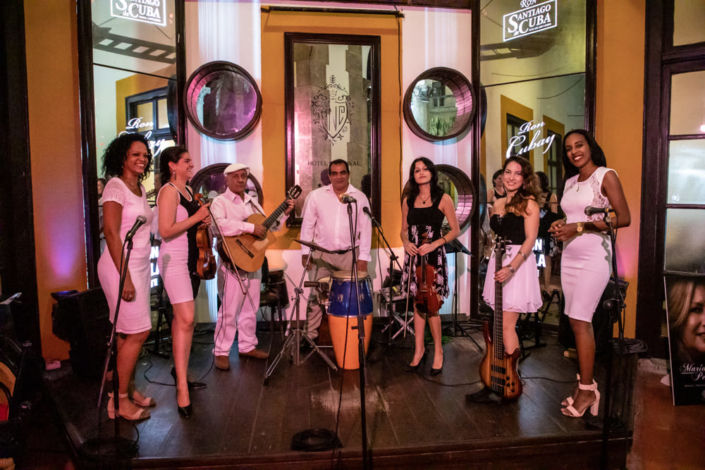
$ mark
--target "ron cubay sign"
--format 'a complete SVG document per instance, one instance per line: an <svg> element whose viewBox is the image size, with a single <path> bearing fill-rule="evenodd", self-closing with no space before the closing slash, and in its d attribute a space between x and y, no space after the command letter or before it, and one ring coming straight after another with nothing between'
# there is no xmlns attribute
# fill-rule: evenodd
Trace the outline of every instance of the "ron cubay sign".
<svg viewBox="0 0 705 470"><path fill-rule="evenodd" d="M537 4L533 1L529 0L524 0L520 3L522 7L527 6L527 7L515 12L507 14L503 16L503 38L505 42L530 35L542 31L553 28L557 26L557 0L551 0Z"/></svg>

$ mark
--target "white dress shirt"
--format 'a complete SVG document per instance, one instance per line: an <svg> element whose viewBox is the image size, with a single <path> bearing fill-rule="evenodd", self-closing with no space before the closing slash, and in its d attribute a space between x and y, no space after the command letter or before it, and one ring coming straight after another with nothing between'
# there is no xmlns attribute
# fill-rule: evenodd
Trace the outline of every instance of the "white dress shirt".
<svg viewBox="0 0 705 470"><path fill-rule="evenodd" d="M249 194L245 194L244 200L238 195L227 189L224 193L215 198L212 202L210 208L211 212L222 232L222 236L238 236L244 233L253 233L255 225L251 223L246 222L247 218L256 213L265 214L261 206ZM276 231L279 229L281 222L285 220L288 216L284 215L285 216L273 224L269 230ZM216 224L213 224L213 229L217 230Z"/></svg>
<svg viewBox="0 0 705 470"><path fill-rule="evenodd" d="M351 248L349 217L347 211L347 204L341 203L331 184L317 189L309 193L304 204L303 219L300 236L303 241L310 241L329 250L347 250ZM352 206L357 208L357 215L354 211L352 215L354 225L357 217L357 232L355 236L355 244L359 246L359 260L366 261L371 261L370 249L371 243L371 220L363 211L364 206L369 208L369 201L363 192L349 185L345 193L355 198L358 202ZM307 255L311 249L302 245L302 255Z"/></svg>

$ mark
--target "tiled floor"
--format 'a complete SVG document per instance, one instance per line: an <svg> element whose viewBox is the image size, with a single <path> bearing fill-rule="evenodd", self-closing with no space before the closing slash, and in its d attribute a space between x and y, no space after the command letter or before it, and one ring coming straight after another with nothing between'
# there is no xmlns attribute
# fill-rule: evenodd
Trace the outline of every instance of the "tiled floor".
<svg viewBox="0 0 705 470"><path fill-rule="evenodd" d="M692 469L705 470L705 406L673 406L670 387L662 384L661 380L666 373L665 361L654 361L646 359L640 361L639 371L637 380L634 441L627 463L630 470Z"/></svg>

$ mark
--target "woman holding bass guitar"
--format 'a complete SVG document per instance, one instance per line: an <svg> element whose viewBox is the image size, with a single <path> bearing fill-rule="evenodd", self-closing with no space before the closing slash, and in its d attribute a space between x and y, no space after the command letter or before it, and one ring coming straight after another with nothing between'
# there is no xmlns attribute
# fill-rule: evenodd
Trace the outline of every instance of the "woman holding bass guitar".
<svg viewBox="0 0 705 470"><path fill-rule="evenodd" d="M189 418L192 413L189 388L202 388L206 385L196 382L187 382L187 372L194 327L195 299L199 289L201 279L197 271L197 263L199 252L196 239L199 226L203 224L210 225L210 215L207 204L202 206L198 203L187 183L192 176L194 164L187 150L183 147L169 147L160 154L161 189L157 198L159 233L163 240L158 259L158 267L175 314L172 325L174 367L171 372L176 384L178 413L185 418Z"/></svg>
<svg viewBox="0 0 705 470"><path fill-rule="evenodd" d="M503 341L506 354L511 355L519 348L519 342L515 327L521 313L536 312L542 305L542 301L533 248L538 235L540 211L537 201L540 192L538 179L529 161L521 157L511 157L505 161L503 168L503 182L507 197L495 201L493 214L490 220L490 226L497 236L506 240L506 253L500 270L495 273L495 252L492 253L489 263L483 293L484 301L498 313L495 304L495 282L503 283L502 304L501 308Z"/></svg>
<svg viewBox="0 0 705 470"><path fill-rule="evenodd" d="M426 354L424 340L425 324L428 319L434 343L434 357L431 374L435 376L442 372L443 364L443 355L441 335L441 323L438 312L449 292L445 244L456 238L460 232L453 202L450 196L446 195L438 184L438 174L433 162L424 157L419 157L412 162L409 173L409 196L402 201L402 227L401 236L405 252L405 262L402 282L402 286L408 286L409 296L414 298L415 354L407 370L415 372L425 360ZM445 217L451 228L448 234L442 235L441 228Z"/></svg>

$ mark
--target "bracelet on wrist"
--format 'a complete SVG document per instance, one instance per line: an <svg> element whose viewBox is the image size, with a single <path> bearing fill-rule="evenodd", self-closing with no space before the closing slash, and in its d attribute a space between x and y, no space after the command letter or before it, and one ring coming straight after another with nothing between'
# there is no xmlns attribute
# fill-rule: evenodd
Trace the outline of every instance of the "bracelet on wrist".
<svg viewBox="0 0 705 470"><path fill-rule="evenodd" d="M515 274L516 273L516 269L510 264L506 266L508 267L508 268L512 274Z"/></svg>
<svg viewBox="0 0 705 470"><path fill-rule="evenodd" d="M522 259L526 260L528 259L528 255L527 255L521 251L519 251L519 254L524 258Z"/></svg>

